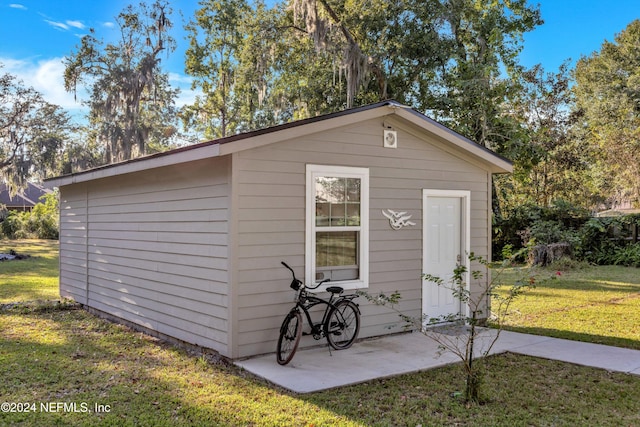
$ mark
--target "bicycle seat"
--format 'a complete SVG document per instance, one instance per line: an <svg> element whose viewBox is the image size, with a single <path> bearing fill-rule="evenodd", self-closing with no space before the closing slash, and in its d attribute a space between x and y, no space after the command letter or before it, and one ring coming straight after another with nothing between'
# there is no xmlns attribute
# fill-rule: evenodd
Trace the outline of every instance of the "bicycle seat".
<svg viewBox="0 0 640 427"><path fill-rule="evenodd" d="M326 291L333 294L340 294L343 292L343 288L338 286L332 286L326 288Z"/></svg>

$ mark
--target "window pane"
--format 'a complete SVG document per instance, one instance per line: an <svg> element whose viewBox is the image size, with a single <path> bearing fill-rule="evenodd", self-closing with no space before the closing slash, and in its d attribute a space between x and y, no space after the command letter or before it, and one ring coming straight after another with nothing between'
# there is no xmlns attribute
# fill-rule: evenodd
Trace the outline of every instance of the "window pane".
<svg viewBox="0 0 640 427"><path fill-rule="evenodd" d="M344 178L330 177L316 177L316 201L324 201L336 203L343 203L345 200L346 183Z"/></svg>
<svg viewBox="0 0 640 427"><path fill-rule="evenodd" d="M359 237L359 232L316 232L316 272L315 279L318 281L329 279L333 281L355 280L360 277L360 269L358 265Z"/></svg>
<svg viewBox="0 0 640 427"><path fill-rule="evenodd" d="M357 178L317 177L315 183L316 221L316 226L360 226L360 215L361 179Z"/></svg>
<svg viewBox="0 0 640 427"><path fill-rule="evenodd" d="M347 218L346 225L349 226L360 226L360 203L350 203L346 205L347 214Z"/></svg>
<svg viewBox="0 0 640 427"><path fill-rule="evenodd" d="M333 178L323 177L317 177L316 180L315 190L316 194L316 202L329 202L332 200L331 191L331 185Z"/></svg>
<svg viewBox="0 0 640 427"><path fill-rule="evenodd" d="M331 189L332 202L336 203L344 203L346 196L346 183L344 178L332 178Z"/></svg>
<svg viewBox="0 0 640 427"><path fill-rule="evenodd" d="M330 203L320 203L316 202L316 226L329 226L330 210Z"/></svg>
<svg viewBox="0 0 640 427"><path fill-rule="evenodd" d="M356 266L358 263L358 232L355 231L351 232L316 232L316 267Z"/></svg>
<svg viewBox="0 0 640 427"><path fill-rule="evenodd" d="M345 204L331 204L331 217L330 226L345 226L346 224L345 220L346 208Z"/></svg>
<svg viewBox="0 0 640 427"><path fill-rule="evenodd" d="M360 202L360 184L361 180L358 178L347 178L346 181L346 187L347 191L346 196L346 201L351 202Z"/></svg>

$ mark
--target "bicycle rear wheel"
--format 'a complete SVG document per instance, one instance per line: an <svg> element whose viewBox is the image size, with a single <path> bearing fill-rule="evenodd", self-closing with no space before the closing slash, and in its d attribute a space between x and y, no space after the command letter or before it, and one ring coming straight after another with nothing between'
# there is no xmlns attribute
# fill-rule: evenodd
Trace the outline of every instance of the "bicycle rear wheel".
<svg viewBox="0 0 640 427"><path fill-rule="evenodd" d="M286 365L293 358L298 346L302 332L302 318L300 312L296 310L292 310L286 317L281 327L277 347L277 362L281 365Z"/></svg>
<svg viewBox="0 0 640 427"><path fill-rule="evenodd" d="M355 303L348 300L341 300L336 303L334 308L330 311L326 326L325 334L330 345L337 350L349 348L358 336L360 325L360 316L358 308Z"/></svg>

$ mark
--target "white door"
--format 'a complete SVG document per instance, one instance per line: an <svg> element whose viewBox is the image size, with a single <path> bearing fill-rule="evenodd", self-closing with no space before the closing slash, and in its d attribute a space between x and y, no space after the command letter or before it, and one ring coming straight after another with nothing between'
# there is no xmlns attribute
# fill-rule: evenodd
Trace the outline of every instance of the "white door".
<svg viewBox="0 0 640 427"><path fill-rule="evenodd" d="M435 196L424 194L424 228L423 273L442 278L448 287L456 265L461 262L462 252L462 226L463 222L461 197ZM422 305L423 313L430 318L460 313L461 307L459 299L454 298L452 291L444 286L440 286L430 281L422 280Z"/></svg>

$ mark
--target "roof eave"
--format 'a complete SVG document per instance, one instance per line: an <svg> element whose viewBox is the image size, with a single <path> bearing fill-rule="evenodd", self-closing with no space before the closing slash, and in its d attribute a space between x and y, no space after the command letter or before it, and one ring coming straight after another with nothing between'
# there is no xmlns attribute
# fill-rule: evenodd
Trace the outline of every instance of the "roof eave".
<svg viewBox="0 0 640 427"><path fill-rule="evenodd" d="M400 104L389 106L393 110L396 115L448 141L458 148L470 153L488 165L491 172L495 174L509 173L513 173L513 163L509 160L486 148L470 140L432 119L410 108Z"/></svg>
<svg viewBox="0 0 640 427"><path fill-rule="evenodd" d="M333 119L333 128L350 122L353 118L354 114L358 114L364 118L368 116L374 117L380 114L380 107L391 104L391 101L384 101L379 103L310 118L223 138L189 146L178 149L108 165L88 170L52 178L45 180L45 187L51 188L64 186L122 174L129 173L201 159L220 156L229 154L258 146L264 145L294 137L327 129L326 122Z"/></svg>
<svg viewBox="0 0 640 427"><path fill-rule="evenodd" d="M222 156L288 139L299 137L347 125L354 121L372 119L394 114L448 141L460 149L470 153L484 162L492 173L511 173L514 165L508 160L464 137L420 113L393 100L390 100L353 109L297 121L202 143L148 156L138 158L89 170L61 176L45 180L46 187L51 188L80 183L113 176L214 157Z"/></svg>
<svg viewBox="0 0 640 427"><path fill-rule="evenodd" d="M213 157L219 156L220 152L220 148L218 144L212 144L206 143L196 147L185 147L186 149L171 151L138 158L123 162L104 166L89 170L61 176L45 180L46 187L51 188L80 183L113 176L183 163Z"/></svg>

